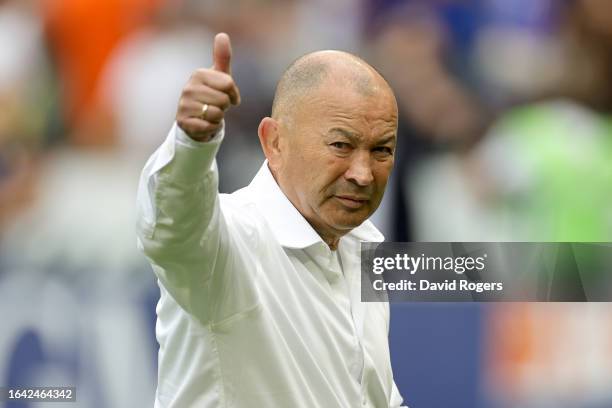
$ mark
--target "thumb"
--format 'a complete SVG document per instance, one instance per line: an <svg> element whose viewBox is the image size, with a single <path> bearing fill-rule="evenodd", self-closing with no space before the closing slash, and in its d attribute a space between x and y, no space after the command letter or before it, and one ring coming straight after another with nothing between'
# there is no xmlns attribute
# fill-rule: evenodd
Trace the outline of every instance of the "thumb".
<svg viewBox="0 0 612 408"><path fill-rule="evenodd" d="M220 33L215 36L214 40L213 53L213 69L224 73L231 74L231 58L232 54L230 38L226 33Z"/></svg>

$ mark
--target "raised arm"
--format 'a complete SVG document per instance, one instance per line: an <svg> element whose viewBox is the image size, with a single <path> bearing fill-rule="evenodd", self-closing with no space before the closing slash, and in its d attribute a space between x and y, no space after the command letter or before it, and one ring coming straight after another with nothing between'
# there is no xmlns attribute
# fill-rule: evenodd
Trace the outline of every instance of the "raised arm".
<svg viewBox="0 0 612 408"><path fill-rule="evenodd" d="M163 288L187 311L204 320L208 319L215 272L223 268L232 257L231 238L219 205L218 180L215 157L223 137L223 123L224 113L230 106L240 104L239 91L230 73L231 47L229 38L225 33L215 36L213 56L214 64L212 68L196 70L183 89L177 109L176 122L166 140L147 162L141 177L138 195L139 210L138 235L138 244L150 261Z"/></svg>

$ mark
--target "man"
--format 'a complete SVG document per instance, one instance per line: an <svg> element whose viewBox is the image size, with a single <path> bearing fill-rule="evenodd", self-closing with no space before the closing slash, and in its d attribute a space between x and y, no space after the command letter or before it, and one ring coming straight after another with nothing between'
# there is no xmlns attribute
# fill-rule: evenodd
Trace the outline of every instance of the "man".
<svg viewBox="0 0 612 408"><path fill-rule="evenodd" d="M398 407L402 401L393 380L388 347L388 304L360 302L360 241L382 241L382 236L367 219L380 203L393 164L397 124L397 105L392 91L382 77L361 59L338 51L324 51L305 55L289 67L278 84L271 117L262 119L258 133L267 160L250 185L230 195L218 195L215 155L223 138L224 110L240 101L240 93L230 74L231 47L227 34L217 34L213 47L214 68L197 70L182 91L175 124L166 141L146 164L140 186L139 243L152 264L161 288L156 334L160 345L156 407L376 407Z"/></svg>

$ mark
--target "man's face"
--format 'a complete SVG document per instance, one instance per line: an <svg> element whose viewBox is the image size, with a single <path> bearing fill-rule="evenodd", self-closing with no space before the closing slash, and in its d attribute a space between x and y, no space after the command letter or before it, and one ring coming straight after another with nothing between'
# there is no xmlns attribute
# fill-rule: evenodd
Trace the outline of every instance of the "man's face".
<svg viewBox="0 0 612 408"><path fill-rule="evenodd" d="M353 85L340 83L327 79L314 91L303 98L289 124L281 125L285 133L282 166L278 174L280 184L291 201L320 234L343 234L356 227L368 218L379 206L393 165L397 126L397 108L394 96L384 83L373 87L370 93L359 92Z"/></svg>

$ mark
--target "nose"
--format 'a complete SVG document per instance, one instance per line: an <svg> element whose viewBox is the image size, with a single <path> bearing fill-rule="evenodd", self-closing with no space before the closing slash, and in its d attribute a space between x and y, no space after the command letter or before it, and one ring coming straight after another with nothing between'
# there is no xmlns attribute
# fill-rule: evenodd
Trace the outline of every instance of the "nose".
<svg viewBox="0 0 612 408"><path fill-rule="evenodd" d="M371 158L367 151L353 155L349 166L345 174L345 178L361 187L365 187L371 184L374 180L371 163Z"/></svg>

